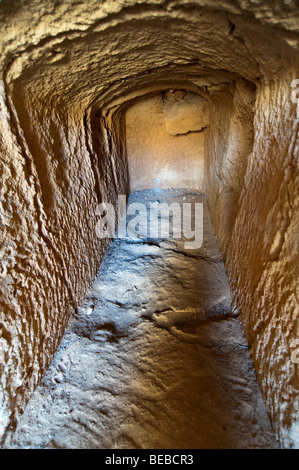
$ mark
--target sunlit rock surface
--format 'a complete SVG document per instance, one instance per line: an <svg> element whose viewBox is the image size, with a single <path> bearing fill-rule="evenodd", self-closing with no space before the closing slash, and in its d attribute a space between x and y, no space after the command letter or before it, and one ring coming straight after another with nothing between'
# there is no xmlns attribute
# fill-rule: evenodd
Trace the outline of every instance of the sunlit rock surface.
<svg viewBox="0 0 299 470"><path fill-rule="evenodd" d="M178 91L174 93L162 93L139 100L126 111L126 137L131 191L152 188L174 188L187 187L199 191L205 191L205 177L204 164L206 129L208 122L208 102L198 95L184 92Z"/></svg>

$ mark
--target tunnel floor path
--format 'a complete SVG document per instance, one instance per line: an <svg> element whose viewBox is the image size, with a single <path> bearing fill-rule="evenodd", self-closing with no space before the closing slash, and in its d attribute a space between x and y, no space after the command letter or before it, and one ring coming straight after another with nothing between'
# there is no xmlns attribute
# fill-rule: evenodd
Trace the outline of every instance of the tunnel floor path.
<svg viewBox="0 0 299 470"><path fill-rule="evenodd" d="M153 239L146 237L115 238L105 256L97 277L69 326L51 365L33 394L18 424L16 432L6 445L12 448L146 448L151 449L278 448L256 378L248 346L244 337L237 313L231 312L231 296L222 259L213 232L207 201L203 195L184 190L145 190L132 193L128 202L203 203L204 227L203 245L198 249L186 249L182 239Z"/></svg>

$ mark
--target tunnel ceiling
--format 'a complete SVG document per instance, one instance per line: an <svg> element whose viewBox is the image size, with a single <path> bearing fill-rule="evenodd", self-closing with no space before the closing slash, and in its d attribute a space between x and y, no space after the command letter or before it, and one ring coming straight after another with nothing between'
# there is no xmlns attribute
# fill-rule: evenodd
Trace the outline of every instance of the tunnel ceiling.
<svg viewBox="0 0 299 470"><path fill-rule="evenodd" d="M15 93L26 94L33 106L43 106L46 102L48 110L65 107L81 110L95 104L100 108L106 107L116 99L119 103L132 93L145 93L151 87L158 88L161 80L161 88L173 87L177 80L179 88L184 81L186 87L196 85L202 75L200 86L209 85L225 81L227 76L241 76L256 83L264 77L278 75L295 52L292 46L297 45L292 31L296 29L296 22L292 10L285 7L277 11L277 5L258 8L258 3L253 5L243 1L233 2L214 2L214 9L205 8L205 2L140 2L137 6L132 2L105 2L100 11L96 7L97 1L82 5L78 2L67 3L57 2L50 7L46 2L20 2L20 9L14 22L8 20L3 33L7 35L5 68L7 83L15 84ZM16 19L23 31L19 38L14 37L14 55L10 54L9 50ZM28 7L33 21L24 28L24 17L28 18ZM2 11L9 10L8 5L4 2ZM275 24L275 35L269 26ZM51 23L47 20L51 13ZM38 104L34 99L38 95Z"/></svg>

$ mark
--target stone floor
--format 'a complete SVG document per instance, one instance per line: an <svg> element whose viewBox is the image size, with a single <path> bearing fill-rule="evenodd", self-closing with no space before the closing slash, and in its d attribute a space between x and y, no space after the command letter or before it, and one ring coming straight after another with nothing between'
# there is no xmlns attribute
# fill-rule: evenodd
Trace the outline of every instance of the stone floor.
<svg viewBox="0 0 299 470"><path fill-rule="evenodd" d="M128 448L170 449L197 448L278 448L255 375L249 349L243 334L237 314L231 312L231 297L223 263L213 233L207 202L204 196L184 190L152 190L132 192L129 202L202 202L204 206L204 242L200 250L185 249L184 240L139 238L115 239L107 252L93 286L72 320L51 365L29 402L14 434L7 439L6 448L101 448L107 449Z"/></svg>

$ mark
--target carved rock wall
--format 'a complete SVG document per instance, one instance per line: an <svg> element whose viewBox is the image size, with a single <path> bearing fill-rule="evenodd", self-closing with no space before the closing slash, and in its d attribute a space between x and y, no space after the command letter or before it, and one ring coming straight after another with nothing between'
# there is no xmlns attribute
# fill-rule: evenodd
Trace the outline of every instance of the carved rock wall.
<svg viewBox="0 0 299 470"><path fill-rule="evenodd" d="M136 190L155 188L190 188L204 192L204 148L206 131L205 129L208 125L208 113L206 104L203 117L201 112L202 102L209 103L198 95L174 90L170 95L177 95L176 101L171 105L166 93L159 94L149 98L139 101L127 110L126 117L126 137L131 189Z"/></svg>
<svg viewBox="0 0 299 470"><path fill-rule="evenodd" d="M0 141L1 207L0 219L1 289L1 401L0 410L1 434L14 422L51 359L72 313L93 278L108 243L95 237L95 208L103 199L114 203L117 195L129 192L129 180L126 153L125 114L136 99L173 89L196 93L209 102L210 124L205 144L206 184L216 234L223 254L235 299L251 344L254 361L274 427L284 446L298 445L298 406L295 401L298 391L298 364L291 361L291 344L298 336L298 293L296 267L298 252L298 123L295 104L291 100L290 82L299 76L298 57L298 5L295 0L270 2L242 0L153 1L133 0L87 1L3 0L0 4L1 39L1 137Z"/></svg>

